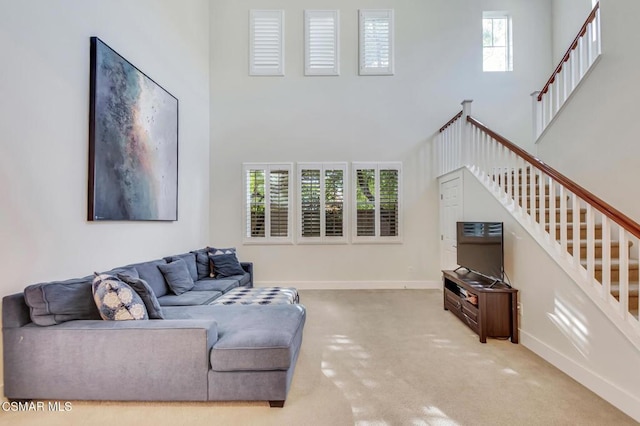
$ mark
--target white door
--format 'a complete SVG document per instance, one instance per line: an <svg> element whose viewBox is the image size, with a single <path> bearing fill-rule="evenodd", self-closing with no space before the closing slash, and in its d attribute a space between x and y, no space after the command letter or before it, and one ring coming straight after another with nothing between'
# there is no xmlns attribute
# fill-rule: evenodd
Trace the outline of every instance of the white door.
<svg viewBox="0 0 640 426"><path fill-rule="evenodd" d="M455 269L457 265L456 234L456 222L461 221L463 214L462 185L462 173L458 172L441 178L440 183L440 219L441 241L441 265L443 270Z"/></svg>

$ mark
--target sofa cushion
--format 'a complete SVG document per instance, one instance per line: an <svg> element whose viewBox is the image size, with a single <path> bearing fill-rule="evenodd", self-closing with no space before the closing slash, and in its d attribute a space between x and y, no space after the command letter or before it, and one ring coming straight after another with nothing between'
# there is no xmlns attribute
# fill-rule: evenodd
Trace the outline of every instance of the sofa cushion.
<svg viewBox="0 0 640 426"><path fill-rule="evenodd" d="M66 321L77 320L101 320L100 314L92 297L92 285L93 275L87 277L54 282L34 284L26 287L24 291L25 302L30 308L31 321L37 325L44 326L59 324Z"/></svg>
<svg viewBox="0 0 640 426"><path fill-rule="evenodd" d="M102 272L99 274L105 274L114 276L118 276L118 274L123 274L133 278L139 278L139 274L136 268L132 266L124 266L122 267L118 267L113 269L109 271Z"/></svg>
<svg viewBox="0 0 640 426"><path fill-rule="evenodd" d="M222 278L220 279L206 278L196 282L193 291L208 291L212 290L219 291L225 293L234 288L238 287L240 283L238 279L232 278Z"/></svg>
<svg viewBox="0 0 640 426"><path fill-rule="evenodd" d="M215 318L218 323L219 337L210 354L211 368L215 371L287 370L295 358L305 320L305 308L301 305L276 305L272 306L219 306L231 312L216 312ZM236 315L231 315L235 311Z"/></svg>
<svg viewBox="0 0 640 426"><path fill-rule="evenodd" d="M219 297L222 293L219 291L212 291L189 291L180 295L168 294L158 298L158 300L161 306L183 306L206 305ZM163 313L165 313L165 318L167 318L165 310L163 307Z"/></svg>
<svg viewBox="0 0 640 426"><path fill-rule="evenodd" d="M171 290L174 294L179 295L192 289L195 284L189 272L186 264L181 258L170 263L166 263L158 266Z"/></svg>
<svg viewBox="0 0 640 426"><path fill-rule="evenodd" d="M96 275L93 281L93 295L95 303L98 309L103 320L144 320L148 319L148 313L142 300L138 294L127 284L115 276L104 274Z"/></svg>
<svg viewBox="0 0 640 426"><path fill-rule="evenodd" d="M159 270L158 265L165 264L167 263L162 259L155 260L131 265L128 267L133 267L139 272L139 277L146 281L153 290L157 298L170 292L170 290L161 271Z"/></svg>
<svg viewBox="0 0 640 426"><path fill-rule="evenodd" d="M210 267L208 253L208 247L203 249L196 250L189 252L194 254L196 259L197 279L198 280L205 278L210 276Z"/></svg>
<svg viewBox="0 0 640 426"><path fill-rule="evenodd" d="M213 275L217 278L223 278L238 275L243 275L245 271L240 264L235 253L216 254L210 251L209 256L212 266Z"/></svg>
<svg viewBox="0 0 640 426"><path fill-rule="evenodd" d="M186 264L190 274L194 282L198 280L198 276L196 264L196 257L195 253L186 253L182 254L164 257L164 259L168 264L179 259L182 259Z"/></svg>
<svg viewBox="0 0 640 426"><path fill-rule="evenodd" d="M149 319L162 319L164 318L161 307L153 291L146 281L140 278L133 277L126 274L117 274L117 277L127 284L139 295L143 302L148 313Z"/></svg>
<svg viewBox="0 0 640 426"><path fill-rule="evenodd" d="M223 278L225 279L229 279L238 280L239 282L239 286L247 286L249 285L251 280L251 276L250 274L245 272L243 275L234 275L229 277Z"/></svg>

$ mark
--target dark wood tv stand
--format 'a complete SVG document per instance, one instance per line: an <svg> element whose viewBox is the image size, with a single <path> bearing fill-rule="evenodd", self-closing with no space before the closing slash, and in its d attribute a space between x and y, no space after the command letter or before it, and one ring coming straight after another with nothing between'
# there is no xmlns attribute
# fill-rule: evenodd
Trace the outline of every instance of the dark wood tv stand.
<svg viewBox="0 0 640 426"><path fill-rule="evenodd" d="M443 271L444 309L452 312L479 335L480 342L486 343L486 337L510 338L512 343L518 343L517 290L510 287L499 281L492 280L462 268L455 271Z"/></svg>

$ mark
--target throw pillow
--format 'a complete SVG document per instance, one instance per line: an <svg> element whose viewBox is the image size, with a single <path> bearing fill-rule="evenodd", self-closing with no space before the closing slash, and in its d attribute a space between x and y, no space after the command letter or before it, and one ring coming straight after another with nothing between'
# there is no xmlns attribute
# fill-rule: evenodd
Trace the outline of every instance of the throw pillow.
<svg viewBox="0 0 640 426"><path fill-rule="evenodd" d="M105 274L100 275L96 273L92 286L94 300L103 320L145 320L149 318L145 306L140 297L131 287L116 277Z"/></svg>
<svg viewBox="0 0 640 426"><path fill-rule="evenodd" d="M162 309L155 294L147 282L143 279L124 274L117 274L117 277L130 286L141 298L148 312L149 319L164 319Z"/></svg>
<svg viewBox="0 0 640 426"><path fill-rule="evenodd" d="M233 248L220 248L208 247L208 251L210 267L210 277L213 278L217 276L214 264L214 256L224 255L229 254L236 254L236 248L232 247Z"/></svg>
<svg viewBox="0 0 640 426"><path fill-rule="evenodd" d="M194 254L196 259L197 280L201 280L210 276L210 264L208 256L208 250L206 247L205 249L201 249L189 252Z"/></svg>
<svg viewBox="0 0 640 426"><path fill-rule="evenodd" d="M223 254L215 254L210 252L209 257L212 263L212 267L213 273L216 278L222 278L237 275L243 275L245 272L239 262L235 253Z"/></svg>
<svg viewBox="0 0 640 426"><path fill-rule="evenodd" d="M171 290L177 295L182 294L192 289L195 285L195 284L189 272L187 265L181 258L170 263L157 265L158 266Z"/></svg>
<svg viewBox="0 0 640 426"><path fill-rule="evenodd" d="M198 279L198 270L196 260L196 253L186 253L182 254L164 257L164 259L168 264L179 259L184 260L188 268L190 274L195 283Z"/></svg>

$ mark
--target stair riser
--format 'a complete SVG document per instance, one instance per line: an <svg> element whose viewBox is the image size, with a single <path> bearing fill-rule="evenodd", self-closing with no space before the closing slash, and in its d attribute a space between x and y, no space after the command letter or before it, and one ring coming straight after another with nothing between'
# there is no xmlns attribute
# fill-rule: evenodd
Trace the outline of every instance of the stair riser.
<svg viewBox="0 0 640 426"><path fill-rule="evenodd" d="M573 211L568 209L567 214L567 222L573 222ZM586 222L586 211L581 211L579 218L580 222ZM559 210L556 210L555 219L558 224L560 221L560 217L561 215ZM545 223L549 223L550 212L545 211ZM540 211L536 211L535 216L537 221L539 222ZM527 209L528 213L531 209Z"/></svg>
<svg viewBox="0 0 640 426"><path fill-rule="evenodd" d="M549 208L550 204L550 200L548 196L545 196L545 208ZM560 197L556 195L556 202L555 207L558 208L560 207ZM538 208L540 207L540 199L536 197L535 202L535 207ZM523 204L523 198L520 194L519 198L518 196L519 204L521 207ZM530 204L530 198L526 196L527 202L527 206L531 205ZM568 200L567 202L567 207L568 205Z"/></svg>
<svg viewBox="0 0 640 426"><path fill-rule="evenodd" d="M596 239L601 239L602 237L602 229L600 228L595 228L594 237ZM581 228L580 231L580 239L586 239L587 237L587 229L585 228ZM570 227L567 230L567 239L572 241L573 237L573 229L574 228ZM556 230L556 237L555 237L558 241L561 237L561 232L559 228L559 226ZM548 224L547 226L547 231L548 229Z"/></svg>
<svg viewBox="0 0 640 426"><path fill-rule="evenodd" d="M619 281L620 277L619 269L615 265L611 270L611 282L615 282ZM629 281L632 282L638 281L639 273L638 269L629 269ZM594 270L594 275L597 280L601 282L602 280L602 270L598 269Z"/></svg>
<svg viewBox="0 0 640 426"><path fill-rule="evenodd" d="M616 259L619 257L619 246L615 245L612 245L610 250L611 252L611 258ZM597 245L594 249L594 258L598 259L602 258L602 247L597 247ZM586 259L587 255L587 246L580 246L580 259ZM568 252L573 255L573 248L568 246Z"/></svg>

